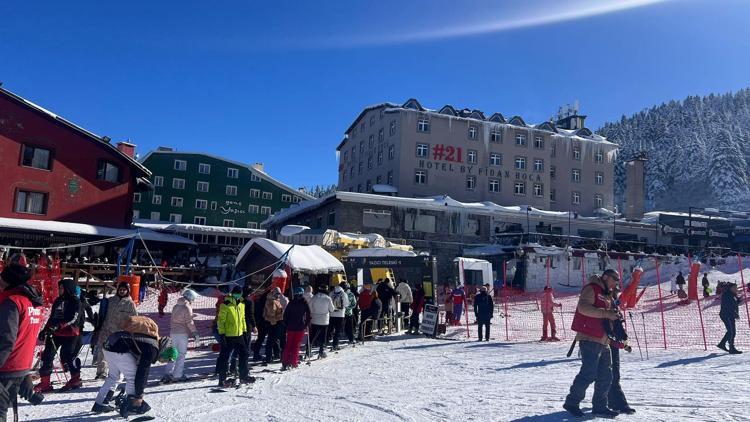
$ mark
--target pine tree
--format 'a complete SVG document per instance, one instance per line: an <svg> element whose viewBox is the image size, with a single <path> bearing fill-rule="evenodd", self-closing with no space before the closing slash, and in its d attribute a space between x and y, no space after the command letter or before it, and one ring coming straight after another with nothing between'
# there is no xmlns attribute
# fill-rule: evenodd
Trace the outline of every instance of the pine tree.
<svg viewBox="0 0 750 422"><path fill-rule="evenodd" d="M727 129L721 129L718 134L715 145L712 149L708 173L711 185L718 199L724 204L732 206L738 206L747 201L748 197L747 163L738 146Z"/></svg>

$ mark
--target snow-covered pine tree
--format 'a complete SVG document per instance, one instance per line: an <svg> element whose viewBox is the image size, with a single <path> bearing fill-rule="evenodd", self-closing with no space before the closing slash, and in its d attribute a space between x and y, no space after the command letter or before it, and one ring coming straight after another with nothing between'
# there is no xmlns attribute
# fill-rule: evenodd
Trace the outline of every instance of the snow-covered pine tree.
<svg viewBox="0 0 750 422"><path fill-rule="evenodd" d="M744 205L750 196L748 191L747 168L747 163L739 147L727 129L720 129L710 155L709 172L709 179L716 196L722 203L736 208Z"/></svg>

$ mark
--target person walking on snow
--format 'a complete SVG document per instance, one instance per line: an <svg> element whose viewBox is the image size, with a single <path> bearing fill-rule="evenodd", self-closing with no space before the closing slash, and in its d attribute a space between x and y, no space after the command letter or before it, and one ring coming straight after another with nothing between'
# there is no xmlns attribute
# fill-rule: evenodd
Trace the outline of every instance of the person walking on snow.
<svg viewBox="0 0 750 422"><path fill-rule="evenodd" d="M330 296L335 310L331 312L329 325L330 329L330 337L332 337L332 350L339 350L339 343L343 328L346 310L349 305L349 297L341 286L346 282L342 282L339 286L336 286Z"/></svg>
<svg viewBox="0 0 750 422"><path fill-rule="evenodd" d="M611 354L608 337L604 327L604 321L620 319L617 311L612 310L609 291L617 285L619 277L616 271L608 269L600 276L593 275L581 292L571 329L577 332L576 340L580 345L580 351L582 359L581 369L575 378L563 406L568 412L577 417L584 416L579 406L581 401L585 398L586 390L591 383L595 383L592 401L593 408L592 412L594 416L613 417L619 414L608 407L608 394L612 380Z"/></svg>
<svg viewBox="0 0 750 422"><path fill-rule="evenodd" d="M357 319L355 313L357 310L357 298L351 290L349 283L342 281L341 286L344 290L347 296L349 303L345 310L344 323L344 331L349 343L350 344L354 344L355 327L357 326Z"/></svg>
<svg viewBox="0 0 750 422"><path fill-rule="evenodd" d="M34 352L38 334L42 326L43 308L43 299L34 288L28 284L31 274L26 267L16 263L12 263L5 267L0 274L0 421L6 421L8 409L16 405L18 396L30 402L34 393L32 377L30 372L33 366Z"/></svg>
<svg viewBox="0 0 750 422"><path fill-rule="evenodd" d="M135 304L130 295L130 285L126 282L122 282L117 285L116 295L112 297L102 299L99 308L99 322L96 327L97 337L96 355L97 365L96 378L101 379L105 378L107 374L107 363L103 356L103 344L111 334L121 329L122 325L129 317L137 315Z"/></svg>
<svg viewBox="0 0 750 422"><path fill-rule="evenodd" d="M409 329L406 334L419 334L420 330L420 315L424 309L425 301L425 296L422 284L418 284L413 295L412 310L409 323Z"/></svg>
<svg viewBox="0 0 750 422"><path fill-rule="evenodd" d="M272 293L267 296L266 302L264 307L263 316L264 320L268 323L268 337L266 341L265 352L265 358L264 362L267 364L272 363L274 355L280 355L280 341L283 334L283 318L284 306L282 305L281 298L282 295L280 290L277 286Z"/></svg>
<svg viewBox="0 0 750 422"><path fill-rule="evenodd" d="M483 328L485 328L485 341L489 341L490 337L490 329L491 319L493 318L494 310L494 303L492 298L489 294L486 286L481 286L479 294L474 297L474 310L475 316L478 326L478 341L482 341Z"/></svg>
<svg viewBox="0 0 750 422"><path fill-rule="evenodd" d="M709 297L711 293L710 290L710 284L708 278L708 273L704 273L702 280L703 293L704 297L705 298Z"/></svg>
<svg viewBox="0 0 750 422"><path fill-rule="evenodd" d="M614 340L610 338L609 344L612 362L612 382L608 394L608 406L613 410L622 414L634 414L636 411L628 403L620 382L621 378L620 369L620 349L631 350L626 347L626 338L623 342ZM619 292L616 286L611 292L611 298L613 301L613 309L617 309L617 304L619 304ZM625 328L623 323L623 330Z"/></svg>
<svg viewBox="0 0 750 422"><path fill-rule="evenodd" d="M679 271L675 281L675 283L677 286L677 292L679 295L680 291L684 292L684 287L686 283L685 279L681 271Z"/></svg>
<svg viewBox="0 0 750 422"><path fill-rule="evenodd" d="M310 334L312 347L318 347L319 358L323 358L327 357L325 350L328 328L331 314L335 309L332 301L328 294L328 285L320 285L317 292L311 301L311 319Z"/></svg>
<svg viewBox="0 0 750 422"><path fill-rule="evenodd" d="M44 341L45 346L42 355L42 365L39 371L40 375L40 383L35 386L35 391L42 393L53 391L50 379L54 366L54 359L59 348L63 371L70 371L70 380L62 387L62 391L80 388L82 384L80 377L81 362L77 357L77 353L80 349L81 339L81 330L83 315L80 299L76 292L76 282L70 278L66 278L59 281L60 295L53 303L48 321L38 336L39 341Z"/></svg>
<svg viewBox="0 0 750 422"><path fill-rule="evenodd" d="M184 366L188 345L188 338L192 337L196 345L199 338L199 334L194 321L194 317L192 311L192 303L197 299L198 295L193 289L185 289L175 305L172 309L170 325L170 335L173 345L176 349L179 355L174 363L170 362L166 366L162 382L169 383L175 381L186 381L187 377L184 374Z"/></svg>
<svg viewBox="0 0 750 422"><path fill-rule="evenodd" d="M459 286L454 289L452 293L453 309L453 325L460 325L461 315L462 317L464 303L466 302L466 295L463 286Z"/></svg>
<svg viewBox="0 0 750 422"><path fill-rule="evenodd" d="M411 287L405 279L402 279L396 288L396 291L399 296L400 310L404 317L408 317L410 312L411 305L413 301L413 295Z"/></svg>
<svg viewBox="0 0 750 422"><path fill-rule="evenodd" d="M544 289L544 293L541 302L541 310L543 314L543 333L541 341L560 341L556 336L556 326L554 314L554 308L557 307L561 308L562 304L554 302L553 289L547 285ZM549 324L551 336L549 338L547 328Z"/></svg>
<svg viewBox="0 0 750 422"><path fill-rule="evenodd" d="M217 326L220 339L221 348L217 361L217 370L219 378L219 387L227 387L227 372L230 354L233 351L238 357L239 377L241 383L251 382L255 379L249 378L248 359L248 349L246 333L247 331L245 315L245 305L242 299L241 287L235 286L232 290L230 295L227 295L219 310L219 314L217 320Z"/></svg>
<svg viewBox="0 0 750 422"><path fill-rule="evenodd" d="M720 311L720 317L726 328L726 333L720 342L717 347L723 350L727 351L731 354L741 354L742 352L736 349L734 345L736 333L736 321L739 317L737 290L737 285L733 283L724 286L722 291ZM730 347L727 349L727 343Z"/></svg>
<svg viewBox="0 0 750 422"><path fill-rule="evenodd" d="M286 326L286 342L283 350L281 359L282 363L282 372L290 368L297 368L299 361L299 354L301 343L305 333L305 330L309 328L311 319L311 312L307 302L304 296L304 291L300 286L293 289L294 297L289 303L284 311L283 319Z"/></svg>

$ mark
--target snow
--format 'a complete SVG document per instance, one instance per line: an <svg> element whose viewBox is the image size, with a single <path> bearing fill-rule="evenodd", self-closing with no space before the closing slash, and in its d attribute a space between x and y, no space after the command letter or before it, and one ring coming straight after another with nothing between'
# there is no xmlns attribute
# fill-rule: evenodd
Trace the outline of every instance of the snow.
<svg viewBox="0 0 750 422"><path fill-rule="evenodd" d="M242 248L236 259L237 267L243 261L254 244L278 258L291 249L287 258L287 263L294 272L298 272L310 274L321 274L335 272L344 272L344 268L341 262L332 255L319 246L315 245L306 246L285 244L264 238L254 238Z"/></svg>
<svg viewBox="0 0 750 422"><path fill-rule="evenodd" d="M134 222L134 226L142 228L146 228L151 230L162 231L186 233L212 233L239 234L261 236L265 236L266 231L261 229L256 229L236 227L230 227L190 224L184 224L157 222L146 220L138 220Z"/></svg>

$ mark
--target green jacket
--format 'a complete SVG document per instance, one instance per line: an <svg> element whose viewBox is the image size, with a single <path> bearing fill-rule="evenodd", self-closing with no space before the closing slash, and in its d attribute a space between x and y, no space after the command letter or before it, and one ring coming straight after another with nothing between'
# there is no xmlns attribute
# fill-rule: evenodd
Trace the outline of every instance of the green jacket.
<svg viewBox="0 0 750 422"><path fill-rule="evenodd" d="M245 317L245 305L242 301L238 301L228 295L220 307L217 322L217 326L219 334L229 337L237 337L241 336L247 332L247 329Z"/></svg>
<svg viewBox="0 0 750 422"><path fill-rule="evenodd" d="M353 315L353 311L356 307L357 305L357 300L354 294L351 290L347 290L347 296L349 301L349 305L346 307L345 312L345 316L351 316Z"/></svg>

